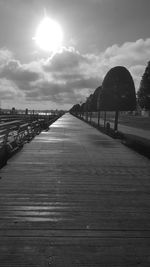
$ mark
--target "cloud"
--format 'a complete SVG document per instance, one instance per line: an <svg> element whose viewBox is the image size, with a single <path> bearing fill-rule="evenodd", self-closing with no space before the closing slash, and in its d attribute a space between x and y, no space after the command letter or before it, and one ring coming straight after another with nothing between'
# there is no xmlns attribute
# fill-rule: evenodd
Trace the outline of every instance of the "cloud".
<svg viewBox="0 0 150 267"><path fill-rule="evenodd" d="M146 66L147 62L150 58L150 38L145 40L140 39L135 42L127 42L119 46L120 45L115 44L99 54L82 54L73 48L64 48L58 53L47 59L42 59L24 64L17 60L9 50L5 49L0 49L0 90L6 99L10 97L19 97L28 103L37 101L38 105L42 103L50 102L52 106L64 107L81 101L85 101L86 97L95 90L95 88L102 84L102 82L107 72L113 67L120 65L125 66L131 73L135 82L136 90L138 89L141 78Z"/></svg>
<svg viewBox="0 0 150 267"><path fill-rule="evenodd" d="M23 97L23 93L19 90L15 84L6 79L0 79L0 90L1 100L5 100L12 99L18 97Z"/></svg>
<svg viewBox="0 0 150 267"><path fill-rule="evenodd" d="M6 64L8 60L12 59L13 57L13 56L12 52L4 48L3 47L0 51L0 65Z"/></svg>
<svg viewBox="0 0 150 267"><path fill-rule="evenodd" d="M5 78L8 80L10 80L16 83L16 86L17 84L19 88L25 88L25 86L23 85L30 83L28 82L32 82L36 80L40 77L40 74L29 69L23 65L21 65L19 61L15 60L10 60L1 68L0 69L0 76L1 78Z"/></svg>
<svg viewBox="0 0 150 267"><path fill-rule="evenodd" d="M38 81L26 92L26 96L28 100L32 100L37 99L37 101L42 101L49 100L55 102L57 102L57 104L65 103L70 104L74 103L74 101L80 98L80 100L83 99L83 93L84 89L87 97L89 95L88 94L91 90L91 88L95 88L96 84L95 80L91 78L92 79L85 79L73 80L62 82L52 81L48 81L44 80Z"/></svg>
<svg viewBox="0 0 150 267"><path fill-rule="evenodd" d="M82 55L72 47L68 48L63 48L60 52L56 54L46 62L46 63L43 67L45 71L50 72L48 71L58 72L62 72L66 71L73 70L80 67L80 64L82 64L82 62L87 62L87 61L86 57Z"/></svg>
<svg viewBox="0 0 150 267"><path fill-rule="evenodd" d="M144 39L140 39L135 42L127 42L122 45L123 46L114 45L111 47L107 48L105 52L103 53L102 54L101 60L105 63L107 64L109 61L110 66L114 66L114 64L122 64L127 65L125 66L129 68L132 66L136 64L141 64L146 62L150 57L150 39L142 40Z"/></svg>

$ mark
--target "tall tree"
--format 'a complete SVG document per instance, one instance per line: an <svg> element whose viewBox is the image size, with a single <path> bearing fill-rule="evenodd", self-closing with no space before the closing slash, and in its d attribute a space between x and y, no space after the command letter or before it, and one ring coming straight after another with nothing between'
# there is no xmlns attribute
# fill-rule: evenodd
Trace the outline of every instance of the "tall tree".
<svg viewBox="0 0 150 267"><path fill-rule="evenodd" d="M95 112L98 111L98 105L97 101L98 103L98 99L100 92L100 87L98 87L98 89L97 87L92 95L91 102L91 107L90 105L91 110Z"/></svg>
<svg viewBox="0 0 150 267"><path fill-rule="evenodd" d="M130 111L135 109L136 105L136 99L134 82L130 73L125 67L121 66L117 66L113 68L106 74L102 86L102 91L100 99L100 106L101 110L106 111L117 111L115 110L122 111Z"/></svg>
<svg viewBox="0 0 150 267"><path fill-rule="evenodd" d="M70 110L70 113L72 113L76 115L78 115L80 111L80 105L79 104L75 104Z"/></svg>
<svg viewBox="0 0 150 267"><path fill-rule="evenodd" d="M84 114L86 110L85 105L87 104L83 103L82 103L80 107L81 116L84 117Z"/></svg>
<svg viewBox="0 0 150 267"><path fill-rule="evenodd" d="M117 66L113 68L106 74L102 86L102 91L100 97L100 109L104 111L114 111L116 112L114 130L117 130L118 121L118 117L119 111L130 111L135 109L136 105L136 101L135 88L133 80L131 75L127 69L125 67L121 66Z"/></svg>
<svg viewBox="0 0 150 267"><path fill-rule="evenodd" d="M149 61L144 73L142 77L139 89L137 94L138 98L138 102L141 108L143 109L143 108L147 110L150 110L150 61Z"/></svg>

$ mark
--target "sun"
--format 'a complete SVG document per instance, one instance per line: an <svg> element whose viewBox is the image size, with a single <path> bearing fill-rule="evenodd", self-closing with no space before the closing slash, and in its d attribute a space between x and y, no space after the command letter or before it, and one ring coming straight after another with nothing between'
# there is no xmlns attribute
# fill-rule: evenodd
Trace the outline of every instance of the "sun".
<svg viewBox="0 0 150 267"><path fill-rule="evenodd" d="M63 32L61 26L55 21L47 17L45 17L38 26L36 32L34 39L36 43L42 50L50 52L55 52L62 46L63 36Z"/></svg>

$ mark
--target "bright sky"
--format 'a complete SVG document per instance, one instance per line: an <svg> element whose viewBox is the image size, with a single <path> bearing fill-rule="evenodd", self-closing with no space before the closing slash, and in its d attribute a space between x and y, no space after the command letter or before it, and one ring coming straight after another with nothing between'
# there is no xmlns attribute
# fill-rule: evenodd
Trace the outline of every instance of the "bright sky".
<svg viewBox="0 0 150 267"><path fill-rule="evenodd" d="M94 91L97 86L101 85L103 79L110 68L119 65L125 66L131 72L137 90L143 73L147 64L150 59L150 0L40 0L0 0L0 94L1 104L3 108L9 107L43 109L63 108L68 109L74 104L84 101L89 94ZM47 48L47 43L51 44L52 49L45 51L35 39L38 28L45 16L57 23L61 29L63 37L61 39L56 28L50 31L46 30L42 38L45 38L43 46ZM59 41L59 46L55 43Z"/></svg>

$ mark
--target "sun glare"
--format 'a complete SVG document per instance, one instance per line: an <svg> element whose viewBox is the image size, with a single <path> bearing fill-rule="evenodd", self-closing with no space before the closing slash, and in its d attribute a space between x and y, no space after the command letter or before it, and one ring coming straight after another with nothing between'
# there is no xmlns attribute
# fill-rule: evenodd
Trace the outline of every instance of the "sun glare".
<svg viewBox="0 0 150 267"><path fill-rule="evenodd" d="M45 17L41 22L37 28L35 36L33 39L35 40L38 46L42 49L46 51L52 52L56 52L62 45L63 37L63 32L59 24L55 21L47 17Z"/></svg>

